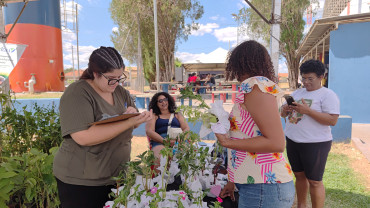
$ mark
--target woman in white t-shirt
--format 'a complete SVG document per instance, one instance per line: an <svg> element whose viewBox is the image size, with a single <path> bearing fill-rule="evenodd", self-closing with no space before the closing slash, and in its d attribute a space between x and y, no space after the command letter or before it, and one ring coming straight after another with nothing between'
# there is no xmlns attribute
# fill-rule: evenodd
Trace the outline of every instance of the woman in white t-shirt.
<svg viewBox="0 0 370 208"><path fill-rule="evenodd" d="M331 90L321 86L321 82L324 76L325 71L325 67L319 60L309 60L300 65L300 71L304 88L297 90L291 94L295 101L292 105L284 104L281 108L281 117L288 117L288 121L286 124L285 133L287 141L287 155L296 179L297 207L306 207L308 190L310 191L312 207L323 207L325 199L325 189L322 180L323 175L328 154L331 148L332 141L331 126L335 126L340 113L339 100L336 94Z"/></svg>

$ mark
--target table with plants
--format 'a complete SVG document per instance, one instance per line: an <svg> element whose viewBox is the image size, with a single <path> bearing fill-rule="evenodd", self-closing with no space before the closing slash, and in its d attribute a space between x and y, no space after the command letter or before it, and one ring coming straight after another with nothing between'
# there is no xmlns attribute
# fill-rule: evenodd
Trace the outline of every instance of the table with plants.
<svg viewBox="0 0 370 208"><path fill-rule="evenodd" d="M190 88L182 91L182 98L189 98L200 101L199 106L182 106L177 109L187 117L189 122L196 122L200 120L203 122L200 134L189 131L181 133L177 138L176 146L170 147L170 137L164 143L165 148L161 150L160 166L154 171L155 158L154 153L150 150L146 151L137 157L138 158L127 163L125 172L114 179L117 183L117 188L112 190L111 196L113 201L107 201L104 208L110 208L117 207L121 208L172 207L194 208L219 207L236 207L236 202L232 202L229 197L224 199L220 198L221 189L227 184L227 174L225 160L225 152L223 147L216 142L214 144L201 142L200 139L212 131L211 125L217 124L217 129L228 129L230 124L228 120L228 114L222 109L222 103L214 103L211 108L207 105L199 95L193 95Z"/></svg>

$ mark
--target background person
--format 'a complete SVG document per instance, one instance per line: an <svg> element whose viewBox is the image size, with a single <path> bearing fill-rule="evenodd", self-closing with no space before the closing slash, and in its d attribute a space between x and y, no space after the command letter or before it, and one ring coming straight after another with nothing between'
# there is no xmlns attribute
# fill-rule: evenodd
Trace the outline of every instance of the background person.
<svg viewBox="0 0 370 208"><path fill-rule="evenodd" d="M215 79L213 75L214 74L209 74L209 79L208 84L210 88L210 91L212 91L212 87L214 87L216 83L215 84Z"/></svg>
<svg viewBox="0 0 370 208"><path fill-rule="evenodd" d="M306 207L308 190L310 191L312 207L324 207L325 197L325 189L322 180L328 154L331 148L332 141L331 126L335 126L340 113L340 107L339 100L336 94L331 90L321 86L321 82L324 76L325 68L323 64L317 60L309 60L300 65L300 71L304 88L296 90L291 96L295 99L294 106L285 104L281 108L281 116L290 118L286 124L285 132L287 141L287 154L296 178L296 189L298 202L297 207Z"/></svg>
<svg viewBox="0 0 370 208"><path fill-rule="evenodd" d="M192 75L193 74L188 74L187 85L191 85L191 81L192 77L191 79Z"/></svg>
<svg viewBox="0 0 370 208"><path fill-rule="evenodd" d="M244 41L229 53L226 69L226 80L232 80L235 78L241 83L240 87L241 89L237 96L236 100L229 117L231 127L228 134L215 134L221 145L228 148L228 171L229 181L221 193L221 197L231 196L233 199L234 187L234 182L239 190L239 208L252 207L268 207L291 208L294 200L294 189L293 178L290 166L286 161L282 153L285 148L285 139L277 105L277 97L283 94L279 87L275 82L274 69L269 55L265 47L255 41Z"/></svg>
<svg viewBox="0 0 370 208"><path fill-rule="evenodd" d="M171 114L175 114L171 123L171 127L175 127L180 128L184 131L190 130L186 120L182 114L176 112L176 105L172 97L168 93L164 92L157 92L152 98L149 105L149 109L153 111L154 115L154 119L153 119L146 123L146 133L150 140L150 144L154 153L155 157L159 159L160 157L160 150L164 148L163 141L167 137L167 133L168 125ZM174 144L176 140L171 140L171 145L175 145ZM160 160L157 160L158 165Z"/></svg>
<svg viewBox="0 0 370 208"><path fill-rule="evenodd" d="M98 125L89 125L105 117L125 113L131 113L138 112L130 96L129 92L119 85L126 79L123 73L125 67L121 56L113 47L101 47L93 51L89 59L88 68L84 72L79 80L71 84L65 91L60 101L60 118L62 135L64 139L62 144L54 158L53 171L56 178L61 206L65 208L78 207L101 208L109 200L108 196L115 182L111 177L116 176L123 170L122 165L130 160L132 132L134 128L152 118L152 112L144 112L137 116L121 121Z"/></svg>
<svg viewBox="0 0 370 208"><path fill-rule="evenodd" d="M194 92L195 91L196 81L198 77L197 76L195 72L193 73L192 74L192 75L190 79L190 84L191 82L190 86L192 86L192 91Z"/></svg>

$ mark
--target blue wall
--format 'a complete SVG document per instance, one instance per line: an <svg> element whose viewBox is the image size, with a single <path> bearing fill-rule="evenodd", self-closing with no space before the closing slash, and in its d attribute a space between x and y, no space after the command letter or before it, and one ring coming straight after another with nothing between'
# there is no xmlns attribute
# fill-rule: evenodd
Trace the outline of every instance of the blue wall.
<svg viewBox="0 0 370 208"><path fill-rule="evenodd" d="M336 142L346 142L350 141L351 137L352 129L352 118L349 116L343 116L341 115L338 120L336 126L332 127L333 141ZM47 107L55 106L58 111L60 99L58 98L51 98L49 99L20 99L15 103L15 107L19 113L25 105L27 110L31 112L35 103L39 106ZM135 136L146 136L145 129L145 123L139 126L138 128L134 129L133 134ZM198 122L195 124L189 123L190 130L194 132L199 134L202 122ZM216 139L214 133L211 133L202 139L208 140L212 140ZM285 119L281 118L283 128L285 128Z"/></svg>
<svg viewBox="0 0 370 208"><path fill-rule="evenodd" d="M370 123L370 51L370 22L364 23L354 23L339 25L338 29L330 33L329 69L329 88L336 92L340 100L340 107L341 115L348 115L352 117L354 123Z"/></svg>

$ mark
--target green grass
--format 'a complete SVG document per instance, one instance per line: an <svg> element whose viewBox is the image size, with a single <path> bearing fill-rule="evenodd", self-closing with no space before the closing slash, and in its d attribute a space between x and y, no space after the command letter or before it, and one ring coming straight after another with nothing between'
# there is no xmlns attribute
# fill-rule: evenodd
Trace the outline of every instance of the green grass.
<svg viewBox="0 0 370 208"><path fill-rule="evenodd" d="M346 155L342 154L330 153L327 162L323 180L326 191L326 196L325 207L331 207L335 208L339 207L348 208L370 208L370 191L367 191L365 187L361 181L361 177L357 176L353 170L350 165L351 161Z"/></svg>
<svg viewBox="0 0 370 208"><path fill-rule="evenodd" d="M347 155L330 152L328 157L324 174L323 178L323 182L326 190L325 208L370 208L370 191L366 190L365 184L361 181L362 176L357 175L351 167L351 159ZM308 197L308 206L311 207L310 195ZM284 155L287 160L287 155L285 150ZM338 144L333 143L333 147ZM295 183L295 177L294 180Z"/></svg>

